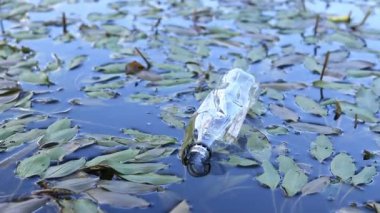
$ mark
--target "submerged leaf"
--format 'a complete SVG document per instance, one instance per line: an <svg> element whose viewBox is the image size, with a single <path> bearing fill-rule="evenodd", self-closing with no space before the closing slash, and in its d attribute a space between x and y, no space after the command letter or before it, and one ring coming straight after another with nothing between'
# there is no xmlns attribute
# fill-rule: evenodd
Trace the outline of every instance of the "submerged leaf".
<svg viewBox="0 0 380 213"><path fill-rule="evenodd" d="M69 70L72 70L77 68L80 67L87 58L89 56L85 55L81 55L77 56L72 59L71 60L69 63Z"/></svg>
<svg viewBox="0 0 380 213"><path fill-rule="evenodd" d="M316 193L319 193L323 191L330 183L330 178L325 176L321 177L320 177L311 181L302 187L301 193L302 191L302 196L308 195Z"/></svg>
<svg viewBox="0 0 380 213"><path fill-rule="evenodd" d="M97 185L98 187L106 189L106 190L118 193L127 194L143 194L153 192L161 191L163 189L159 186L151 185L150 184L136 183L127 181L119 180L110 180L112 181L105 180L101 180Z"/></svg>
<svg viewBox="0 0 380 213"><path fill-rule="evenodd" d="M262 162L270 159L272 147L267 138L264 134L258 131L254 131L249 137L247 140L247 146L248 150L252 155L254 158Z"/></svg>

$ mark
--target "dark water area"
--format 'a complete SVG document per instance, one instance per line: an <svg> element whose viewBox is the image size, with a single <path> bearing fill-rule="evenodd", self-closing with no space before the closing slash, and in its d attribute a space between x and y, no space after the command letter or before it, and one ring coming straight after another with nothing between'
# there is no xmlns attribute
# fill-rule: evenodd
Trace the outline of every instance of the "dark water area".
<svg viewBox="0 0 380 213"><path fill-rule="evenodd" d="M287 55L300 54L316 58L321 65L327 51L348 50L349 56L342 61L363 60L374 64L368 70L379 70L380 29L378 25L379 5L378 1L332 1L328 8L325 1L305 1L307 17L321 16L321 33L333 31L331 26L346 29L346 24L328 22L327 17L334 15L342 16L351 12L351 23L359 23L369 8L373 11L364 24L365 29L375 31L373 38L364 38L366 47L350 49L344 42L328 42L322 39L318 44L307 44L305 37L313 35L314 22L301 29L291 25L288 29L280 29L272 23L281 12L298 12L302 6L295 1L246 1L236 2L207 0L191 1L128 1L123 9L128 13L124 18L107 21L88 21L88 14L93 12L106 13L114 12L108 5L114 0L94 1L57 1L49 12L28 12L28 22L60 19L63 12L70 18L76 19L76 23L68 26L68 31L77 38L67 44L53 39L63 33L61 27L49 27L48 37L34 40L22 40L18 43L4 34L0 38L10 40L12 45L29 47L36 52L35 58L43 68L52 58L52 52L66 63L60 70L47 73L54 85L42 86L19 81L23 91L53 91L45 94L34 94L34 99L53 98L60 102L52 104L33 103L31 109L12 108L0 113L0 120L10 119L25 113L35 113L49 116L48 120L27 125L28 129L45 128L60 118L70 118L73 126L79 126L78 137L92 134L125 137L122 129L134 129L153 135L166 135L177 139L177 143L170 146L177 149L169 156L156 161L167 164L169 168L156 173L176 175L184 180L178 183L163 185L163 191L137 195L151 204L146 208L121 208L108 204L97 204L103 212L169 212L181 201L186 200L192 212L340 212L373 212L365 204L370 201L380 202L379 148L380 144L380 135L369 128L380 123L360 122L355 129L353 118L344 114L337 120L333 120L335 107L331 105L325 106L329 115L320 117L301 110L295 101L295 96L306 96L318 102L321 98L321 89L313 86L313 82L319 79L319 74L312 73L304 64L304 58L291 63L283 68L276 67L272 64ZM94 71L94 67L109 63L128 63L134 60L144 62L138 54L127 54L116 60L109 56L116 52L108 48L94 48L94 42L86 41L79 29L81 23L100 26L105 23L123 26L130 30L135 29L147 33L146 37L132 41L122 40L117 42L125 48L140 48L153 64L152 72L163 74L168 72L163 68L156 68L158 63L173 64L185 69L184 62L168 57L173 46L185 48L193 42L197 45L203 40L209 42L209 56L198 58L194 52L194 45L187 48L205 71L212 66L210 73L217 77L234 66L241 66L256 77L259 82L270 83L281 81L288 82L304 83L308 86L300 90L278 91L285 96L283 100L276 100L263 93L259 98L267 110L265 114L247 117L245 125L263 132L270 142L272 149L271 162L278 169L277 156L283 154L292 158L307 174L308 182L322 176L334 177L329 166L333 157L339 153L348 153L354 160L357 174L364 166L375 165L377 173L368 184L356 186L343 182L330 185L320 193L303 196L299 193L289 198L280 186L272 190L259 183L255 178L264 172L261 166L243 168L221 164L216 156L212 159L214 164L210 174L204 177L192 177L181 163L178 152L185 132L183 128L172 128L161 119L162 108L169 104L197 108L201 102L194 97L194 91L197 86L196 77L190 83L171 86L149 86L149 82L124 73L108 74ZM269 110L268 105L273 103L282 105L296 112L302 122L319 124L341 129L344 133L329 137L334 149L333 154L321 163L310 155L310 143L316 139L318 133L295 130L289 127L289 123ZM38 152L37 147L23 158L1 169L0 202L8 202L31 196L34 191L42 189L37 183L41 178L37 176L21 180L16 174L17 162ZM117 76L124 82L122 88L115 89L119 95L109 99L88 97L82 88L90 84L94 77L102 77L111 75ZM80 149L64 157L63 163L84 157L87 161L101 155L124 149L124 145L109 147L94 144ZM188 30L193 34L194 21L191 12L198 10L210 15L200 16L198 24L206 29L214 26L240 34L226 39L214 40L218 35L204 33L187 36ZM261 22L249 19L246 23L254 23L250 29L256 33L248 32L246 28L238 26L236 16L248 5L253 8L252 15L259 11L270 20ZM323 100L331 99L355 103L356 94L345 94L340 89L323 89ZM378 75L363 78L347 76L343 79L325 76L335 82L348 82L369 89ZM130 95L142 93L165 97L172 97L170 101L148 104L143 101L130 101ZM267 49L266 56L257 62L249 61L246 56L249 49L264 44ZM73 70L66 69L70 59L81 54L89 55L80 67ZM0 153L0 162L27 147L29 142ZM61 209L54 200L39 208L36 212L57 212ZM289 132L283 135L275 135L267 132L267 127L273 125L286 127ZM21 21L3 20L4 28L9 30ZM275 41L261 40L252 35L270 35L276 37ZM364 149L376 153L373 159L363 160ZM163 17L157 29L157 45L152 29L157 22L157 17ZM71 99L80 99L84 105L70 105ZM234 65L238 58L243 58L248 65ZM292 47L289 54L283 54L285 46ZM188 4L189 12L182 8L181 4ZM160 7L160 13L148 13ZM90 197L82 193L72 197ZM178 119L188 124L188 117ZM177 93L192 91L180 97ZM379 110L373 116L379 120ZM37 5L40 1L27 1ZM171 31L172 26L180 28ZM240 152L246 154L247 149ZM291 29L295 31L282 32Z"/></svg>

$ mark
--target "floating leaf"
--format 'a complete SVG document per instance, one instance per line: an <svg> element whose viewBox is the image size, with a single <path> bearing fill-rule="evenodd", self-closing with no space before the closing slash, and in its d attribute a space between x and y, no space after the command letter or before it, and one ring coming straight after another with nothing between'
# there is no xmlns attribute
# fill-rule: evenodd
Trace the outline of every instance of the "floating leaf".
<svg viewBox="0 0 380 213"><path fill-rule="evenodd" d="M45 73L41 72L37 72L25 71L26 72L22 72L19 77L20 80L23 81L34 84L44 85L48 85L52 84L49 79L48 75Z"/></svg>
<svg viewBox="0 0 380 213"><path fill-rule="evenodd" d="M76 193L80 193L89 189L94 188L99 180L99 178L87 177L82 177L78 178L74 178L61 181L54 183L51 187L51 188L55 188L64 189L72 191Z"/></svg>
<svg viewBox="0 0 380 213"><path fill-rule="evenodd" d="M361 88L357 91L356 96L356 103L359 108L363 108L367 110L372 113L375 113L379 111L380 105L379 97L370 89L365 88Z"/></svg>
<svg viewBox="0 0 380 213"><path fill-rule="evenodd" d="M288 134L288 129L282 126L272 125L274 126L270 126L266 127L268 133L274 135L284 135Z"/></svg>
<svg viewBox="0 0 380 213"><path fill-rule="evenodd" d="M92 201L88 199L87 199L79 198L81 199L65 200L59 200L58 202L61 208L62 208L61 211L64 212L72 212L91 213L102 213L102 211L98 209L98 205L97 205Z"/></svg>
<svg viewBox="0 0 380 213"><path fill-rule="evenodd" d="M102 72L108 74L112 74L123 73L125 70L125 63L108 63L110 64L105 64L98 66L94 68L96 72L97 71Z"/></svg>
<svg viewBox="0 0 380 213"><path fill-rule="evenodd" d="M273 64L275 67L282 68L289 66L291 66L295 64L299 64L303 61L305 56L301 54L292 54L294 55L289 55L282 57L279 59L273 62Z"/></svg>
<svg viewBox="0 0 380 213"><path fill-rule="evenodd" d="M321 177L320 177L311 181L302 187L301 193L302 191L302 196L318 193L322 192L330 183L330 178L325 176Z"/></svg>
<svg viewBox="0 0 380 213"><path fill-rule="evenodd" d="M373 181L373 177L377 174L376 167L374 166L365 167L357 174L352 177L352 184L355 185L369 184L370 183Z"/></svg>
<svg viewBox="0 0 380 213"><path fill-rule="evenodd" d="M280 92L274 89L268 88L267 87L265 94L267 96L272 99L277 100L283 100L284 98L284 97L283 93Z"/></svg>
<svg viewBox="0 0 380 213"><path fill-rule="evenodd" d="M294 122L298 121L299 117L295 112L285 107L274 104L270 104L269 107L270 111L276 116L277 116L286 121L294 121Z"/></svg>
<svg viewBox="0 0 380 213"><path fill-rule="evenodd" d="M43 176L44 179L53 178L57 178L66 176L71 174L82 168L86 162L87 161L83 158L76 160L72 160L60 165L49 167L46 171Z"/></svg>
<svg viewBox="0 0 380 213"><path fill-rule="evenodd" d="M247 167L259 165L258 162L255 161L247 158L243 158L236 155L230 155L228 161L225 161L225 163L232 166L236 166Z"/></svg>
<svg viewBox="0 0 380 213"><path fill-rule="evenodd" d="M146 183L156 185L163 185L180 182L182 181L182 179L174 175L163 175L152 173L147 173L149 174L133 175L121 175L122 178L132 182L139 183Z"/></svg>
<svg viewBox="0 0 380 213"><path fill-rule="evenodd" d="M40 175L48 168L50 164L50 160L49 156L42 154L36 154L26 159L22 160L18 166L17 165L16 173L19 177L23 178L27 178L36 175Z"/></svg>
<svg viewBox="0 0 380 213"><path fill-rule="evenodd" d="M341 131L340 129L322 125L310 123L303 123L301 122L293 123L294 122L288 124L288 125L297 131L303 131L317 133L327 135L338 135L342 133L342 129Z"/></svg>
<svg viewBox="0 0 380 213"><path fill-rule="evenodd" d="M252 63L255 63L262 60L266 58L267 54L267 50L266 49L263 45L259 45L252 48L248 53L247 57L250 59Z"/></svg>
<svg viewBox="0 0 380 213"><path fill-rule="evenodd" d="M310 145L310 151L311 155L315 157L318 161L322 163L326 158L330 157L333 151L333 146L329 139L329 138L324 135L321 135L316 138L316 141L312 142Z"/></svg>
<svg viewBox="0 0 380 213"><path fill-rule="evenodd" d="M88 191L87 190L87 194L97 201L100 204L108 204L112 206L124 208L144 208L149 206L150 204L146 200L130 195L126 194L122 194L113 192L109 192L101 189L92 189Z"/></svg>
<svg viewBox="0 0 380 213"><path fill-rule="evenodd" d="M116 171L124 175L128 175L143 174L155 172L159 170L167 168L168 166L167 164L159 163L132 163L122 164L117 162L113 162L108 165Z"/></svg>
<svg viewBox="0 0 380 213"><path fill-rule="evenodd" d="M134 157L138 155L139 151L140 150L132 149L128 149L126 150L125 150L117 152L110 154L99 156L91 160L86 163L86 167L97 166L95 165L105 164L109 164L113 162L117 162L122 163L134 158Z"/></svg>
<svg viewBox="0 0 380 213"><path fill-rule="evenodd" d="M163 145L167 144L176 143L177 141L176 139L165 135L153 135L136 130L132 129L123 129L123 133L129 135L134 138L137 142L144 142L155 145Z"/></svg>
<svg viewBox="0 0 380 213"><path fill-rule="evenodd" d="M318 104L318 103L311 99L307 97L303 96L296 96L295 99L296 102L299 107L304 111L308 113L309 113L322 116L326 116L327 114L327 110Z"/></svg>
<svg viewBox="0 0 380 213"><path fill-rule="evenodd" d="M355 119L355 116L357 116L357 118L364 121L373 123L377 123L379 120L372 112L367 109L362 107L356 106L353 104L346 102L342 102L344 101L340 102L339 101L341 108L342 112L346 115L351 117Z"/></svg>
<svg viewBox="0 0 380 213"><path fill-rule="evenodd" d="M276 189L278 185L280 182L280 176L277 171L269 161L263 161L262 164L263 170L264 168L264 173L259 176L256 177L256 178L260 183L265 185L269 187L272 190Z"/></svg>
<svg viewBox="0 0 380 213"><path fill-rule="evenodd" d="M0 207L2 210L2 211L10 213L25 212L33 212L37 210L46 204L49 200L49 198L47 197L43 197L39 198L37 197L33 197L31 198L23 201L17 202L8 202L0 203Z"/></svg>
<svg viewBox="0 0 380 213"><path fill-rule="evenodd" d="M262 83L260 84L261 88L270 88L282 91L292 90L296 90L303 89L307 87L307 85L303 83L285 82L273 82L271 83Z"/></svg>
<svg viewBox="0 0 380 213"><path fill-rule="evenodd" d="M103 188L109 191L118 193L127 194L143 194L153 192L161 191L163 189L159 186L151 185L149 184L137 183L125 181L112 180L112 181L105 180L101 180L97 185L98 187Z"/></svg>
<svg viewBox="0 0 380 213"><path fill-rule="evenodd" d="M71 60L69 63L69 70L71 70L75 69L79 67L83 64L84 60L85 62L88 56L86 55L80 55L78 56L77 56L72 59Z"/></svg>
<svg viewBox="0 0 380 213"><path fill-rule="evenodd" d="M297 165L292 158L282 155L280 155L277 159L278 164L279 162L279 171L284 174L286 174L288 171L293 170L297 171L301 169L297 166Z"/></svg>
<svg viewBox="0 0 380 213"><path fill-rule="evenodd" d="M356 167L353 161L352 157L345 153L340 153L334 157L331 163L330 168L332 174L338 177L343 181L347 181L354 175L356 168Z"/></svg>
<svg viewBox="0 0 380 213"><path fill-rule="evenodd" d="M282 182L282 187L285 191L288 197L289 195L289 197L293 196L299 192L300 192L307 182L308 181L308 177L300 170L289 169L291 170L287 171Z"/></svg>

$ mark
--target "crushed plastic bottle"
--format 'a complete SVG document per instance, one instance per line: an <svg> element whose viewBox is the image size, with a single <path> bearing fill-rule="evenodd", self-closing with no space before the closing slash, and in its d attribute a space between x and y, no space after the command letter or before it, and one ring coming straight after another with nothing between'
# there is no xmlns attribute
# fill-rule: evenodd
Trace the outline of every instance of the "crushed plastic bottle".
<svg viewBox="0 0 380 213"><path fill-rule="evenodd" d="M189 172L192 176L203 176L209 173L211 166L209 161L211 157L211 146L217 141L222 141L230 143L236 140L249 109L257 101L259 85L256 81L254 76L238 68L229 71L224 75L218 88L215 89L210 92L192 117L186 130L180 155L184 165L186 165Z"/></svg>

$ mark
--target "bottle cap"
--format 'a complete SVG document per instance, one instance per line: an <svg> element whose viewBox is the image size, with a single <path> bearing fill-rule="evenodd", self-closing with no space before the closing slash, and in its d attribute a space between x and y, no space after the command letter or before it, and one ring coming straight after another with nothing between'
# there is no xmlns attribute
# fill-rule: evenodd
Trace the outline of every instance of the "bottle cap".
<svg viewBox="0 0 380 213"><path fill-rule="evenodd" d="M211 170L211 166L209 161L211 157L211 152L208 147L202 144L192 144L188 149L188 151L185 157L185 164L190 175L191 175L195 177L199 177L207 175L210 171Z"/></svg>

